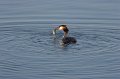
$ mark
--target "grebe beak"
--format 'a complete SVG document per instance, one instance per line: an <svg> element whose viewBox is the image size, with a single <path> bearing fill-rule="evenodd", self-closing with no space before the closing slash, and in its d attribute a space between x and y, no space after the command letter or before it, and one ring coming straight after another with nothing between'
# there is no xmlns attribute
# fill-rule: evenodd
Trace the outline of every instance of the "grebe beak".
<svg viewBox="0 0 120 79"><path fill-rule="evenodd" d="M56 30L59 30L59 27L56 27L53 31L54 36L56 34Z"/></svg>

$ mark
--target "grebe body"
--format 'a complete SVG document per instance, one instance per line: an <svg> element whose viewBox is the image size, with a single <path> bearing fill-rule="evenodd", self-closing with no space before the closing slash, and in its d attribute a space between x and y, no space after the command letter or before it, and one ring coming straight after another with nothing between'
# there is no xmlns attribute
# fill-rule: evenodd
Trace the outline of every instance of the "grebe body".
<svg viewBox="0 0 120 79"><path fill-rule="evenodd" d="M62 44L74 44L78 41L73 37L63 37L62 40Z"/></svg>

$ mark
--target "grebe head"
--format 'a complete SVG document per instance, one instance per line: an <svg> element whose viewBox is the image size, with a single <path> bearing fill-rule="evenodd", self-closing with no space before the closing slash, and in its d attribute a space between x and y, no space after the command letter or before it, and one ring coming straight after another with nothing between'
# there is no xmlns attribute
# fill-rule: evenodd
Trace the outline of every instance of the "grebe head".
<svg viewBox="0 0 120 79"><path fill-rule="evenodd" d="M68 33L69 30L68 29L66 25L60 25L60 26L58 26L57 28L54 29L54 32L56 32L56 30L61 30L64 31L64 37L66 37ZM55 34L55 33L54 34Z"/></svg>

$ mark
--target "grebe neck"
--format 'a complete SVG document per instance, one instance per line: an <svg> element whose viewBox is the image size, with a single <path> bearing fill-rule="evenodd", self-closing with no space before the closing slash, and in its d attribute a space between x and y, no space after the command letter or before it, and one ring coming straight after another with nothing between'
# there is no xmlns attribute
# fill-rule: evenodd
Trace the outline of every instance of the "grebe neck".
<svg viewBox="0 0 120 79"><path fill-rule="evenodd" d="M68 32L64 32L64 36L62 37L67 37L68 36Z"/></svg>

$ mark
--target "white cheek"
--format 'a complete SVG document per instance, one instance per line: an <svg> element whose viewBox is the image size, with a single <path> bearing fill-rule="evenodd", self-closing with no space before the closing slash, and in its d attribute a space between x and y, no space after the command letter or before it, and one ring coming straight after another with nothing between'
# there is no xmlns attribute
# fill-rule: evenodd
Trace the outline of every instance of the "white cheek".
<svg viewBox="0 0 120 79"><path fill-rule="evenodd" d="M63 30L63 27L60 27L59 30Z"/></svg>

